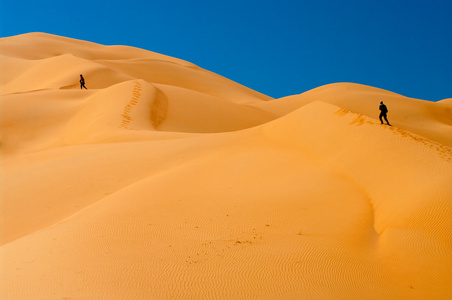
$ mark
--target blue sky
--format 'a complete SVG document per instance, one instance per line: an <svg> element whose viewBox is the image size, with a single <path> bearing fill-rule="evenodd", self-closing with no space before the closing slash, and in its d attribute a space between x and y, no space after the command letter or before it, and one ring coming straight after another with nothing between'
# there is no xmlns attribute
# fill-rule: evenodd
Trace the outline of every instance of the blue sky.
<svg viewBox="0 0 452 300"><path fill-rule="evenodd" d="M378 87L411 97L435 101L452 97L452 1L448 0L297 0L263 0L259 1L241 0L185 0L73 1L50 0L34 1L0 0L0 36L5 37L30 32L43 32L110 45L126 45L138 47L186 60L263 93L276 98L300 93L322 85L337 82L353 82Z"/></svg>

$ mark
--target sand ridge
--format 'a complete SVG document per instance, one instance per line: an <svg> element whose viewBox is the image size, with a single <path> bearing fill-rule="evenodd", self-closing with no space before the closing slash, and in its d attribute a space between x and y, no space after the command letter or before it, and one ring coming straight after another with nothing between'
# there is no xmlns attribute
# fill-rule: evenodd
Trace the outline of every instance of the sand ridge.
<svg viewBox="0 0 452 300"><path fill-rule="evenodd" d="M130 47L101 45L38 33L1 39L0 51L11 73L2 76L1 117L1 210L2 232L0 290L5 299L447 299L452 296L451 226L452 196L451 102L447 99L435 103L409 98L376 88L346 83L328 85L302 94L274 100L186 62ZM388 104L392 126L380 125L376 109L380 100ZM80 90L76 80L79 73L85 74L88 90ZM32 79L38 74L52 74L52 79ZM67 61L68 69L60 67Z"/></svg>
<svg viewBox="0 0 452 300"><path fill-rule="evenodd" d="M298 95L289 96L273 101L252 104L257 108L268 110L281 116L286 114L300 107L315 101L321 101L336 105L347 110L373 118L378 118L379 113L378 104L382 99L389 109L388 117L390 122L398 128L404 129L445 145L452 148L451 140L449 137L452 133L451 129L452 121L452 113L450 101L445 100L433 102L410 98L378 88L351 83L336 83L323 86Z"/></svg>

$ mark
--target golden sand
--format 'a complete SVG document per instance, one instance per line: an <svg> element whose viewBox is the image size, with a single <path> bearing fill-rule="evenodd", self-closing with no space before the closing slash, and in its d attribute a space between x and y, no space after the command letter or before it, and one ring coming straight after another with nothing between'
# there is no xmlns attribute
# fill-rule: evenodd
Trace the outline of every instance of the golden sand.
<svg viewBox="0 0 452 300"><path fill-rule="evenodd" d="M1 133L1 200L0 295L5 299L452 299L452 148L452 99L434 102L409 98L377 88L349 83L330 84L301 94L279 99L273 99L184 61L132 47L108 46L39 33L0 39ZM388 117L393 126L380 125L378 102L383 100L389 109ZM88 90L79 90L78 75L84 74Z"/></svg>

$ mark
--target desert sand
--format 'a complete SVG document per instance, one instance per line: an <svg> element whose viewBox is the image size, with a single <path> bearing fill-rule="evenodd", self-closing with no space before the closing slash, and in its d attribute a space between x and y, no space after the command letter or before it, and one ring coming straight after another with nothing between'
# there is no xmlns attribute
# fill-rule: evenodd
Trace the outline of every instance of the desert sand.
<svg viewBox="0 0 452 300"><path fill-rule="evenodd" d="M433 102L411 98L373 87L349 83L335 83L281 99L273 99L186 61L128 46L108 46L41 33L31 33L0 39L1 216L0 295L5 299L452 299L452 99ZM380 125L378 106L380 100L388 106L391 126ZM85 77L87 90L81 90L78 82L80 73Z"/></svg>

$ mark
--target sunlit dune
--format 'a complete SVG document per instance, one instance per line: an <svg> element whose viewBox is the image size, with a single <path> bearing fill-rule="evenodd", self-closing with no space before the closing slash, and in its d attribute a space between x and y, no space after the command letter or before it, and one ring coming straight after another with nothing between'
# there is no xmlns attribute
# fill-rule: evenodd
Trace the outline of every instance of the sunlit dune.
<svg viewBox="0 0 452 300"><path fill-rule="evenodd" d="M409 98L377 88L349 83L330 84L296 95L274 99L185 61L140 49L123 46L108 46L40 33L29 34L0 39L1 207L0 293L2 299L431 299L452 299L452 147L452 98L434 102ZM381 100L388 106L391 125L380 125L378 105ZM85 77L87 90L80 90L79 74Z"/></svg>

